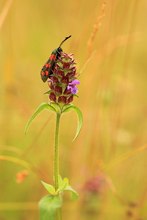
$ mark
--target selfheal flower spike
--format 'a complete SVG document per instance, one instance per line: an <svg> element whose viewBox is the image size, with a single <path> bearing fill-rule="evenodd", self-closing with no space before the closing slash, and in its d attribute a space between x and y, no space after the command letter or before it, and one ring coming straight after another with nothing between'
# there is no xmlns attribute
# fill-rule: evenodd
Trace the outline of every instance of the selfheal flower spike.
<svg viewBox="0 0 147 220"><path fill-rule="evenodd" d="M68 104L72 102L75 94L77 94L78 90L76 86L80 84L79 80L77 80L76 75L76 67L73 56L72 54L68 54L63 52L61 52L60 56L56 62L55 65L54 69L51 76L49 78L48 83L50 90L49 98L51 102L59 103Z"/></svg>

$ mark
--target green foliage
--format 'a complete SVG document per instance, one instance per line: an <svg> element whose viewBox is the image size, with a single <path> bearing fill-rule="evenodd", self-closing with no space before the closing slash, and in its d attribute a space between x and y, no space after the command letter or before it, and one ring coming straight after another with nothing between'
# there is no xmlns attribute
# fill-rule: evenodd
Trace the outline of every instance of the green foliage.
<svg viewBox="0 0 147 220"><path fill-rule="evenodd" d="M69 180L66 178L62 179L61 176L58 176L59 187L58 187L57 191L54 186L44 182L45 181L41 181L46 190L48 191L49 195L46 196L41 199L39 203L40 211L40 220L45 220L47 219L54 220L57 214L59 208L61 208L62 204L62 198L64 191L68 191L71 193L72 199L76 199L78 198L78 194L69 184ZM81 129L83 121L82 113L81 113L80 109L73 105L64 105L64 106L54 103L50 104L46 103L42 103L36 110L31 117L28 122L25 128L25 133L26 133L29 127L35 118L44 110L48 110L56 112L56 114L60 114L60 115L64 112L69 112L70 110L74 110L77 114L78 118L78 122L76 134L74 138L74 140L76 139Z"/></svg>
<svg viewBox="0 0 147 220"><path fill-rule="evenodd" d="M43 94L50 94L51 92L51 90L48 91Z"/></svg>
<svg viewBox="0 0 147 220"><path fill-rule="evenodd" d="M76 133L74 138L73 141L76 139L79 134L82 127L83 122L83 118L82 113L79 108L71 104L72 105L66 105L63 109L64 114L65 112L69 112L69 111L73 110L77 113L78 119L78 121Z"/></svg>
<svg viewBox="0 0 147 220"><path fill-rule="evenodd" d="M43 104L40 104L29 120L26 125L25 129L25 133L27 133L28 129L33 121L38 115L39 114L44 110L50 110L56 112L56 110L51 104L45 103L41 103Z"/></svg>
<svg viewBox="0 0 147 220"><path fill-rule="evenodd" d="M71 194L72 199L74 199L74 200L78 198L78 193L70 186L68 178L63 178L62 180L62 178L59 174L58 178L59 186L57 190L56 191L54 186L44 182L45 181L41 181L41 182L50 195L55 196L59 195L63 195L64 191L69 191Z"/></svg>
<svg viewBox="0 0 147 220"><path fill-rule="evenodd" d="M59 187L57 191L59 193L61 193L65 191L69 191L71 194L73 200L74 198L74 200L78 198L79 195L78 194L74 189L70 186L68 178L61 179L63 178L59 175L58 179L59 183Z"/></svg>
<svg viewBox="0 0 147 220"><path fill-rule="evenodd" d="M40 181L48 192L50 194L46 196L41 199L39 203L40 213L40 220L48 220L46 219L54 220L56 219L56 215L60 207L61 209L62 205L62 200L63 194L65 191L69 191L71 194L72 199L74 200L78 198L78 193L69 185L69 181L68 178L61 179L63 178L60 176L58 176L59 187L56 191L54 186L46 183L44 181Z"/></svg>
<svg viewBox="0 0 147 220"><path fill-rule="evenodd" d="M62 197L59 195L54 196L50 195L48 195L46 196L41 199L39 203L40 215L40 220L54 220L56 219L57 211L61 208L62 204Z"/></svg>
<svg viewBox="0 0 147 220"><path fill-rule="evenodd" d="M51 185L46 183L43 181L41 181L41 182L45 188L49 193L51 195L56 195L55 187Z"/></svg>
<svg viewBox="0 0 147 220"><path fill-rule="evenodd" d="M65 105L62 107L59 105L55 103L50 104L46 103L42 103L42 104L38 106L38 107L31 117L30 118L26 125L25 130L25 132L26 134L31 124L36 117L44 110L48 110L53 111L57 113L65 113L70 111L73 110L77 113L78 119L78 121L76 133L74 138L73 141L76 139L79 134L82 127L83 122L83 118L82 113L79 108L75 106L72 104Z"/></svg>
<svg viewBox="0 0 147 220"><path fill-rule="evenodd" d="M67 185L64 190L64 191L68 191L72 194L71 195L72 200L77 200L79 196L79 194L69 185Z"/></svg>

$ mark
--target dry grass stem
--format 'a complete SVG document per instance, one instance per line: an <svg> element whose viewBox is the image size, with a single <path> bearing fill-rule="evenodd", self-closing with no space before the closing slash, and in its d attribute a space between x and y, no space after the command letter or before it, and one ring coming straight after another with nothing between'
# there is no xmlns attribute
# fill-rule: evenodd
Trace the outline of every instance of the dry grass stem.
<svg viewBox="0 0 147 220"><path fill-rule="evenodd" d="M96 21L93 26L93 29L87 44L88 48L88 58L90 57L93 49L94 39L95 41L96 35L97 33L102 24L102 21L105 16L106 5L106 1L105 0L102 4L101 8L100 12L101 11L100 15L98 15L98 18L97 16Z"/></svg>
<svg viewBox="0 0 147 220"><path fill-rule="evenodd" d="M0 15L0 31L2 27L7 16L13 1L14 0L8 0L5 4L5 5Z"/></svg>

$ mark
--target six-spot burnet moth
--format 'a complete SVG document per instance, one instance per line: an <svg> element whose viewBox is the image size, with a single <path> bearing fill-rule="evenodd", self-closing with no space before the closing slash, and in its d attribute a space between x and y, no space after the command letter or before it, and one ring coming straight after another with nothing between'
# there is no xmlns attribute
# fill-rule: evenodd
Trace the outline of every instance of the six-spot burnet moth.
<svg viewBox="0 0 147 220"><path fill-rule="evenodd" d="M44 81L42 82L46 82L49 77L53 74L53 72L55 65L56 62L60 56L62 51L63 51L61 47L64 42L71 37L71 35L67 37L60 43L60 44L58 48L54 50L53 51L50 56L48 60L43 67L41 71L41 79Z"/></svg>

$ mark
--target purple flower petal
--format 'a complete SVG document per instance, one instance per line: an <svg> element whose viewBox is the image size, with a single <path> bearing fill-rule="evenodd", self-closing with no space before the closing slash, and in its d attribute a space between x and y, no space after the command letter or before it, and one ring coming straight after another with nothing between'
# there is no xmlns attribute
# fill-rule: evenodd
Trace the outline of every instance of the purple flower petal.
<svg viewBox="0 0 147 220"><path fill-rule="evenodd" d="M79 80L76 79L74 80L68 84L67 89L68 90L70 90L72 94L76 94L78 91L77 87L75 86L79 84L80 84Z"/></svg>
<svg viewBox="0 0 147 220"><path fill-rule="evenodd" d="M67 85L67 90L71 90L69 91L73 94L76 94L78 91L77 87L74 85L75 86L71 85L73 86L70 85L68 87Z"/></svg>
<svg viewBox="0 0 147 220"><path fill-rule="evenodd" d="M72 94L76 94L78 91L79 90L75 87L74 86L71 90Z"/></svg>
<svg viewBox="0 0 147 220"><path fill-rule="evenodd" d="M73 81L69 83L69 85L74 86L80 84L79 80L76 79L74 80Z"/></svg>

